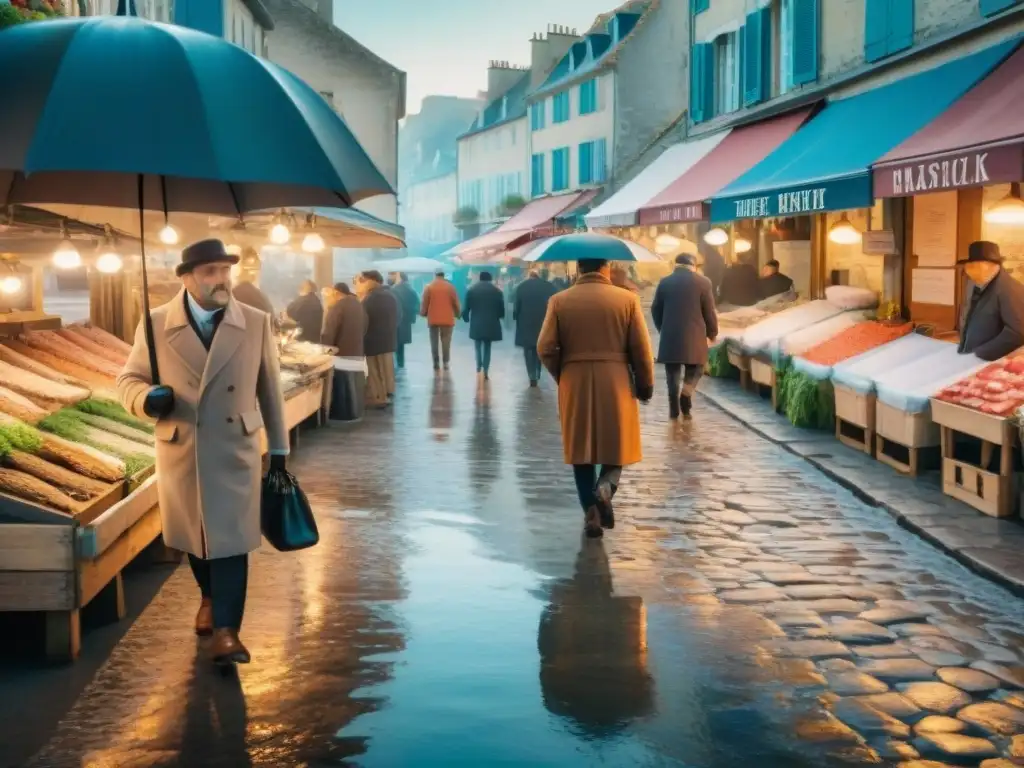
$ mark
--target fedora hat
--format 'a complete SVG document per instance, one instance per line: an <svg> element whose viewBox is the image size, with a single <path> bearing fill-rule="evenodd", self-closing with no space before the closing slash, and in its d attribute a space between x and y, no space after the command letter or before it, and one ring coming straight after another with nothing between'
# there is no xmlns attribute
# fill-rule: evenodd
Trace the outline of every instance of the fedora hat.
<svg viewBox="0 0 1024 768"><path fill-rule="evenodd" d="M181 262L176 269L176 274L180 277L201 265L213 263L227 263L233 265L239 262L239 256L228 253L223 242L218 239L209 239L199 241L188 246L182 250Z"/></svg>
<svg viewBox="0 0 1024 768"><path fill-rule="evenodd" d="M959 260L957 264L963 264L975 262L986 262L1001 265L1004 260L1001 254L999 247L996 243L989 241L975 241L969 245L967 258Z"/></svg>

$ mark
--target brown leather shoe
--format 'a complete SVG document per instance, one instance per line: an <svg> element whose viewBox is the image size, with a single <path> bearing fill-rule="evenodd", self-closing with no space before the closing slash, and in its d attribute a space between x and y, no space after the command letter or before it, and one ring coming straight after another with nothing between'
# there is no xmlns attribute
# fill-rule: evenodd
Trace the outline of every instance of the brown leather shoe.
<svg viewBox="0 0 1024 768"><path fill-rule="evenodd" d="M213 630L213 624L212 601L208 598L203 598L195 619L195 633L200 636L208 636L212 634Z"/></svg>
<svg viewBox="0 0 1024 768"><path fill-rule="evenodd" d="M600 514L596 506L591 506L585 514L585 523L584 528L586 536L590 538L599 538L603 536L603 530L601 524Z"/></svg>
<svg viewBox="0 0 1024 768"><path fill-rule="evenodd" d="M239 639L237 630L226 628L215 628L213 632L213 637L210 649L210 653L214 663L219 665L238 664L248 664L251 659L249 652Z"/></svg>

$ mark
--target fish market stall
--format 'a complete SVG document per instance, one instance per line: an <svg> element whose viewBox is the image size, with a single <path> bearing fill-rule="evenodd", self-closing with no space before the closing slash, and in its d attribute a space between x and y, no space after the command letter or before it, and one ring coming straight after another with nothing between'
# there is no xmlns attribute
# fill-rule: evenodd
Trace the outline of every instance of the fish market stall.
<svg viewBox="0 0 1024 768"><path fill-rule="evenodd" d="M330 402L334 368L333 348L319 344L292 341L285 337L280 340L280 362L283 394L285 399L285 425L292 432L291 441L293 446L297 446L299 438L297 427L311 417L320 425L324 422ZM266 451L266 437L263 433L263 446Z"/></svg>
<svg viewBox="0 0 1024 768"><path fill-rule="evenodd" d="M942 475L943 491L991 516L1007 517L1015 515L1018 509L1018 429L1013 417L1016 410L1024 404L1024 353L1019 352L980 368L970 375L944 387L931 398L932 418L941 427Z"/></svg>

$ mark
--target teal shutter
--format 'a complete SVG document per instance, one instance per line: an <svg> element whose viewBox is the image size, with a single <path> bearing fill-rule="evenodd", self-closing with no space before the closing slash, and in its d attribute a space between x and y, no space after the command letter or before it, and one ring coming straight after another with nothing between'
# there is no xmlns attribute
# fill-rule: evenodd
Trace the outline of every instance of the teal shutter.
<svg viewBox="0 0 1024 768"><path fill-rule="evenodd" d="M690 109L691 120L695 123L700 123L707 119L704 111L705 97L703 92L704 84L703 68L704 62L704 56L703 49L706 44L699 43L692 46L690 66L691 70Z"/></svg>
<svg viewBox="0 0 1024 768"><path fill-rule="evenodd" d="M594 159L593 155L594 143L592 142L579 143L578 152L578 175L580 184L590 184L593 180L593 173Z"/></svg>
<svg viewBox="0 0 1024 768"><path fill-rule="evenodd" d="M865 17L865 61L870 62L877 61L885 57L888 52L889 10L890 4L889 0L866 0Z"/></svg>
<svg viewBox="0 0 1024 768"><path fill-rule="evenodd" d="M595 142L594 151L594 159L593 164L594 168L592 181L598 183L604 183L607 179L607 140L603 138Z"/></svg>
<svg viewBox="0 0 1024 768"><path fill-rule="evenodd" d="M891 55L912 47L914 38L914 0L889 0L890 4L889 11L889 23L887 53Z"/></svg>
<svg viewBox="0 0 1024 768"><path fill-rule="evenodd" d="M704 100L703 109L706 119L712 119L715 115L715 59L714 44L705 42L702 47L702 92Z"/></svg>
<svg viewBox="0 0 1024 768"><path fill-rule="evenodd" d="M792 60L794 85L801 85L816 82L818 78L819 36L819 0L792 0L792 10L793 18L792 29L793 39Z"/></svg>
<svg viewBox="0 0 1024 768"><path fill-rule="evenodd" d="M980 11L983 16L993 15L1013 6L1017 4L1020 0L979 0L979 5Z"/></svg>
<svg viewBox="0 0 1024 768"><path fill-rule="evenodd" d="M708 10L710 5L710 0L693 0L693 10L694 14L696 14Z"/></svg>
<svg viewBox="0 0 1024 768"><path fill-rule="evenodd" d="M743 77L743 106L750 106L766 100L770 96L771 64L771 25L770 8L765 7L747 15L746 25L741 29L740 40L741 70Z"/></svg>

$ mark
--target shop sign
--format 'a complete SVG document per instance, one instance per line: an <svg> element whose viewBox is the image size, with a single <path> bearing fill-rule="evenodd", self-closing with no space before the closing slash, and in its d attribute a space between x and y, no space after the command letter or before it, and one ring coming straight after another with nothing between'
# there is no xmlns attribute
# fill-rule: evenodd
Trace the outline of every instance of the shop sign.
<svg viewBox="0 0 1024 768"><path fill-rule="evenodd" d="M1017 181L1024 177L1024 149L1021 144L993 147L980 151L961 153L950 153L931 157L927 160L880 166L875 170L874 194L877 198L911 196L918 194Z"/></svg>
<svg viewBox="0 0 1024 768"><path fill-rule="evenodd" d="M826 184L770 191L757 196L725 197L712 199L711 220L716 223L740 219L782 217L802 215L830 211L867 207L871 205L869 178L865 175L837 180Z"/></svg>
<svg viewBox="0 0 1024 768"><path fill-rule="evenodd" d="M875 230L863 232L861 250L865 255L892 255L898 252L896 248L894 230Z"/></svg>
<svg viewBox="0 0 1024 768"><path fill-rule="evenodd" d="M639 210L639 225L653 225L684 222L701 221L707 219L707 205L701 201L675 205L669 205Z"/></svg>

